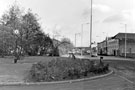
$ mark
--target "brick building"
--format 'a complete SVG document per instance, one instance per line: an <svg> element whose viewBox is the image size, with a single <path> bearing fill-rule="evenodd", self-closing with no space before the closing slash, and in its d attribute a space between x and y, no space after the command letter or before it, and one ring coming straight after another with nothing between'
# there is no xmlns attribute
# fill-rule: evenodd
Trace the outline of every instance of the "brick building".
<svg viewBox="0 0 135 90"><path fill-rule="evenodd" d="M101 55L107 55L107 50L108 52L107 47L107 39L97 44L98 54Z"/></svg>
<svg viewBox="0 0 135 90"><path fill-rule="evenodd" d="M98 49L98 54L104 55L102 54L117 56L122 56L131 57L135 57L135 33L119 33L114 36L110 38L105 40L102 42L98 43L98 47L97 45Z"/></svg>

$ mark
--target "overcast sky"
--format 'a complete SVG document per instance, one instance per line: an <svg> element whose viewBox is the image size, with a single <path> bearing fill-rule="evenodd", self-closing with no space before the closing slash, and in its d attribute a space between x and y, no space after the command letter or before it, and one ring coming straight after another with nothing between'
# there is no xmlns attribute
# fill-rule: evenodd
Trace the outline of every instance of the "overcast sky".
<svg viewBox="0 0 135 90"><path fill-rule="evenodd" d="M40 19L40 24L41 22L42 27L46 33L48 33L52 36L54 33L59 32L61 36L62 37L66 37L70 38L73 43L75 43L75 33L80 33L82 29L81 26L82 23L84 27L83 28L83 46L88 46L89 44L90 39L89 38L89 24L85 24L83 23L89 23L90 19L90 0L16 0L19 5L27 10L29 8L31 8L33 12L38 14ZM92 41L96 41L97 42L102 40L107 36L112 36L120 32L125 32L124 24L127 24L127 32L134 33L135 33L135 0L93 0L93 22ZM13 4L13 0L0 0L0 17L6 9L7 11L8 9L10 7L8 6ZM81 46L81 35L78 34L76 39L77 41L77 46ZM56 37L59 38L61 37Z"/></svg>

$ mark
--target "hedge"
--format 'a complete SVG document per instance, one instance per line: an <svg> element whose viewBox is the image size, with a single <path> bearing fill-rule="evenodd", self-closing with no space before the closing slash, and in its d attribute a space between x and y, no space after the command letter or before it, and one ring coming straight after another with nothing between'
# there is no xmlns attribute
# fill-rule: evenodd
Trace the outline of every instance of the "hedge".
<svg viewBox="0 0 135 90"><path fill-rule="evenodd" d="M26 80L32 82L30 81L35 82L52 81L56 81L65 80L74 79L90 76L94 74L97 74L106 73L109 69L108 70L109 64L102 64L104 63L100 64L100 63L95 61L91 61L87 59L82 59L84 60L78 59L66 59L56 58L58 59L54 59L48 62L37 62L37 63L32 65L31 69L29 70L28 75L26 78Z"/></svg>

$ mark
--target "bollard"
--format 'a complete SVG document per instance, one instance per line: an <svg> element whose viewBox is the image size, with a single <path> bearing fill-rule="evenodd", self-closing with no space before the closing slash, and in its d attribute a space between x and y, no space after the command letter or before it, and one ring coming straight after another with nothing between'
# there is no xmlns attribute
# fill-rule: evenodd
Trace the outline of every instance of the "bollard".
<svg viewBox="0 0 135 90"><path fill-rule="evenodd" d="M100 57L100 65L103 65L103 61L102 63L103 57Z"/></svg>
<svg viewBox="0 0 135 90"><path fill-rule="evenodd" d="M102 58L104 57L100 57L100 60L104 59Z"/></svg>
<svg viewBox="0 0 135 90"><path fill-rule="evenodd" d="M14 63L17 63L17 58L15 58L14 61Z"/></svg>

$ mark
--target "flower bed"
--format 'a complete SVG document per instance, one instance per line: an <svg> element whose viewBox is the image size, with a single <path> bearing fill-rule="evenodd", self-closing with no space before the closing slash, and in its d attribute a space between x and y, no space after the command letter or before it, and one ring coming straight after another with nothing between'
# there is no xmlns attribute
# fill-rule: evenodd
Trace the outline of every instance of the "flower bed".
<svg viewBox="0 0 135 90"><path fill-rule="evenodd" d="M58 81L74 79L78 79L84 77L92 76L98 74L106 73L109 69L108 70L109 64L105 64L94 61L91 61L87 59L82 59L84 60L78 59L72 59L56 58L58 59L54 59L48 62L37 62L37 63L32 65L31 69L29 70L28 75L26 78L27 81L32 82L40 82L49 81L47 82L54 81Z"/></svg>

